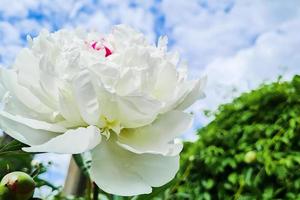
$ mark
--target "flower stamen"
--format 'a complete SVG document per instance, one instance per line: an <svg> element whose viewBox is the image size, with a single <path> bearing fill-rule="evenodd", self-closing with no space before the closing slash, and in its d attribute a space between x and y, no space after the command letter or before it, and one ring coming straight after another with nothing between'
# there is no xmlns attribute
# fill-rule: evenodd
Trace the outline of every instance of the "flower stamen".
<svg viewBox="0 0 300 200"><path fill-rule="evenodd" d="M107 57L111 55L112 53L112 51L106 46L102 44L100 44L100 47L98 44L97 46L98 42L93 42L91 45L92 48L97 51L104 50L105 50L105 57Z"/></svg>

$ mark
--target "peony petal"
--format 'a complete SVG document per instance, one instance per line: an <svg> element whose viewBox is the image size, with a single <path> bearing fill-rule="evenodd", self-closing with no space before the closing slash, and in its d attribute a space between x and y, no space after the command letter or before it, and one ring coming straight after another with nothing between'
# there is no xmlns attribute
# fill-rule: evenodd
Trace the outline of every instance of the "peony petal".
<svg viewBox="0 0 300 200"><path fill-rule="evenodd" d="M38 113L49 113L54 112L51 109L44 104L34 95L33 95L31 91L24 87L18 84L16 71L5 69L1 68L1 78L6 89L10 91L12 95L14 95L23 104L27 107L34 111Z"/></svg>
<svg viewBox="0 0 300 200"><path fill-rule="evenodd" d="M176 108L178 110L184 110L190 106L196 101L200 98L204 96L204 92L203 91L205 84L206 86L207 77L200 79L196 81L192 89L184 98L181 103L178 104Z"/></svg>
<svg viewBox="0 0 300 200"><path fill-rule="evenodd" d="M28 119L24 119L24 121L22 121L22 117L17 117L1 111L0 116L0 125L1 129L7 133L7 134L23 143L27 144L28 145L37 145L45 142L58 135L58 133L49 131L47 130L39 129L34 129L36 128L47 128L45 124L40 124L38 123L34 125L35 128L29 126L34 124L30 123L34 121L28 121Z"/></svg>
<svg viewBox="0 0 300 200"><path fill-rule="evenodd" d="M116 91L118 95L123 96L133 93L139 90L141 85L141 70L133 69L126 69L122 74L119 79L116 86Z"/></svg>
<svg viewBox="0 0 300 200"><path fill-rule="evenodd" d="M23 148L24 151L31 152L47 152L54 153L73 154L77 154L85 152L91 150L101 142L101 135L100 131L97 127L93 126L88 126L90 127L84 128L81 127L73 130L69 130L63 134L60 135L50 140L43 144L29 147Z"/></svg>
<svg viewBox="0 0 300 200"><path fill-rule="evenodd" d="M124 96L120 96L107 90L103 85L100 80L95 78L93 79L97 94L100 100L99 102L101 106L101 114L111 120L115 120L121 123L122 127L127 128L131 128L140 127L151 123L156 117L158 113L162 106L162 104L158 101L149 97L140 95Z"/></svg>
<svg viewBox="0 0 300 200"><path fill-rule="evenodd" d="M118 97L117 100L118 111L119 115L120 121L123 127L128 128L134 128L143 126L149 124L153 121L154 121L159 112L160 109L162 105L159 101L153 99L146 96L124 96L122 97Z"/></svg>
<svg viewBox="0 0 300 200"><path fill-rule="evenodd" d="M177 72L175 66L170 63L167 63L161 66L164 66L158 74L157 80L155 88L155 96L159 99L163 101L167 100L174 95L174 91L176 87L177 81Z"/></svg>
<svg viewBox="0 0 300 200"><path fill-rule="evenodd" d="M45 57L47 56L43 56L40 61L39 68L39 76L40 78L39 85L45 96L46 96L53 101L56 102L58 101L58 92L59 80L57 76L58 76L56 71L55 66L50 60L47 59L50 59Z"/></svg>
<svg viewBox="0 0 300 200"><path fill-rule="evenodd" d="M157 187L163 185L173 179L179 168L179 156L167 157L161 155L147 154L136 154L126 150L116 145L112 138L108 141L104 141L92 151L92 165L90 173L92 178L100 188L106 192L123 196L129 196L143 194L147 194L152 191L151 186Z"/></svg>
<svg viewBox="0 0 300 200"><path fill-rule="evenodd" d="M97 63L99 64L92 65L89 69L93 75L94 78L96 79L100 79L103 85L107 88L113 88L118 79L119 79L120 73L119 69L113 65L108 64L110 63L101 64Z"/></svg>
<svg viewBox="0 0 300 200"><path fill-rule="evenodd" d="M84 70L75 77L73 81L73 88L76 101L80 111L81 115L85 122L91 125L96 125L98 122L100 115L100 110L98 101L96 93L92 83L90 75L88 71Z"/></svg>
<svg viewBox="0 0 300 200"><path fill-rule="evenodd" d="M14 67L17 73L17 82L14 82L25 88L40 101L45 105L50 108L56 110L57 108L57 95L53 91L57 86L56 79L51 68L54 68L49 66L50 63L46 62L43 55L42 59L34 54L30 49L24 48L18 55L15 62Z"/></svg>
<svg viewBox="0 0 300 200"><path fill-rule="evenodd" d="M101 100L99 101L101 108L101 114L110 120L114 120L118 119L118 108L116 102L116 95L112 93L111 93L106 89L104 87L100 81L98 80L96 81L98 81L96 86L94 87L98 88L96 90L98 97Z"/></svg>
<svg viewBox="0 0 300 200"><path fill-rule="evenodd" d="M144 153L149 153L167 155L171 156L174 155L178 155L182 149L182 143L173 143L174 139L182 134L186 130L191 126L192 122L192 117L190 114L184 113L180 111L171 111L162 115L155 121L151 124L146 126L135 129L124 129L121 133L118 138L118 142L122 147L139 154Z"/></svg>
<svg viewBox="0 0 300 200"><path fill-rule="evenodd" d="M43 130L53 132L61 133L66 131L66 129L64 127L57 124L50 123L33 119L25 118L21 116L16 115L12 115L9 113L4 111L0 111L0 116L8 119L13 121L17 123L23 124L31 128L39 130Z"/></svg>
<svg viewBox="0 0 300 200"><path fill-rule="evenodd" d="M161 109L160 113L165 113L169 111L174 110L184 99L189 93L192 89L196 83L197 82L191 81L185 81L187 82L183 82L177 86L177 87L174 91L173 98L169 99L170 100L166 102L164 107Z"/></svg>
<svg viewBox="0 0 300 200"><path fill-rule="evenodd" d="M12 96L10 92L7 92L4 96L1 103L2 103L3 108L2 110L15 116L21 116L25 118L31 119L35 119L39 121L42 121L51 123L55 123L60 117L58 112L44 113L39 113L27 107L17 98L13 96Z"/></svg>
<svg viewBox="0 0 300 200"><path fill-rule="evenodd" d="M68 89L61 89L58 91L59 99L59 109L61 114L67 121L76 122L81 122L82 120L80 116L80 111L79 111L74 98L72 94L71 93L71 89L67 88Z"/></svg>
<svg viewBox="0 0 300 200"><path fill-rule="evenodd" d="M26 48L23 48L17 56L14 65L14 70L15 68L18 72L18 82L26 87L39 86L39 82L40 78L39 77L39 61L38 57L36 57L30 49Z"/></svg>

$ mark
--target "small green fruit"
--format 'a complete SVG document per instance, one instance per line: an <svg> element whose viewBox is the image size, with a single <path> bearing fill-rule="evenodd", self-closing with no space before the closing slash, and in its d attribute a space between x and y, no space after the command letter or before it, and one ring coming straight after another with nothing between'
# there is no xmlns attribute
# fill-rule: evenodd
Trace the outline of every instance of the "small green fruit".
<svg viewBox="0 0 300 200"><path fill-rule="evenodd" d="M253 163L256 159L256 152L254 151L250 151L248 152L247 152L244 158L244 161L247 163Z"/></svg>
<svg viewBox="0 0 300 200"><path fill-rule="evenodd" d="M13 199L13 196L11 191L4 185L0 185L0 200L8 200Z"/></svg>
<svg viewBox="0 0 300 200"><path fill-rule="evenodd" d="M11 199L13 200L26 200L30 199L33 195L35 187L35 183L33 179L27 174L23 172L12 172L3 177L3 178L0 184L6 186L14 196L15 197Z"/></svg>

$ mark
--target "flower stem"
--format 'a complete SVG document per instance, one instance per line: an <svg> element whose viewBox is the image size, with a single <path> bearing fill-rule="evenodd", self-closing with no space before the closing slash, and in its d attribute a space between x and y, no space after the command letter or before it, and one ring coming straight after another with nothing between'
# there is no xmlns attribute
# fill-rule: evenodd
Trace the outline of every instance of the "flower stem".
<svg viewBox="0 0 300 200"><path fill-rule="evenodd" d="M92 200L91 192L92 190L92 183L90 179L87 180L86 191L86 195L85 195L87 200Z"/></svg>
<svg viewBox="0 0 300 200"><path fill-rule="evenodd" d="M88 168L88 167L85 162L85 161L82 156L81 154L73 154L73 156L74 160L79 168L85 176L89 177Z"/></svg>
<svg viewBox="0 0 300 200"><path fill-rule="evenodd" d="M93 200L98 200L99 193L99 189L97 185L94 183L93 184Z"/></svg>

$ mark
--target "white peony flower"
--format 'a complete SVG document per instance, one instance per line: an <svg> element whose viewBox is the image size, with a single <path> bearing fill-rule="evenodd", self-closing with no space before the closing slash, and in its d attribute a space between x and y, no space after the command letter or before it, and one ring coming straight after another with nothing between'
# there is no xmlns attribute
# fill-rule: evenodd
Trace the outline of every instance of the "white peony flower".
<svg viewBox="0 0 300 200"><path fill-rule="evenodd" d="M78 30L74 31L63 30L53 33L43 32L35 39L28 38L30 48L24 48L17 57L12 69L1 69L2 110L0 112L0 121L1 127L8 135L30 146L22 150L29 152L49 152L69 154L77 154L90 151L92 156L91 177L100 188L109 193L126 196L150 193L153 187L162 186L174 177L179 167L179 155L183 144L174 140L192 124L192 115L182 112L202 95L203 79L191 81L187 80L186 67L178 64L178 55L166 52L167 37L160 38L157 47L149 45L142 34L128 27L121 25L115 27L110 35L101 35L97 33L88 33Z"/></svg>

